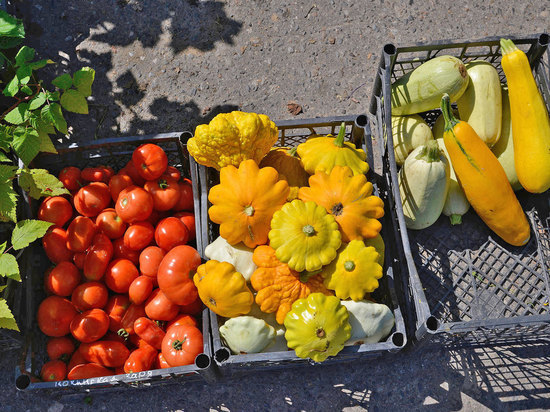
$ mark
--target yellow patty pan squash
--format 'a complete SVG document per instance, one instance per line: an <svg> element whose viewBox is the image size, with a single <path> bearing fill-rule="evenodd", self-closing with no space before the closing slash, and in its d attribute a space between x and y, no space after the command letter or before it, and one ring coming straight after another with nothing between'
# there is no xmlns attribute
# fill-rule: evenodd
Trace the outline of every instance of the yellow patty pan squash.
<svg viewBox="0 0 550 412"><path fill-rule="evenodd" d="M353 143L344 141L345 131L345 123L343 122L336 138L331 135L311 137L305 142L298 145L297 150L305 169L309 174L313 174L319 171L330 173L333 167L338 165L350 167L354 174L364 174L368 172L369 166L366 162L366 153L361 149L357 149Z"/></svg>
<svg viewBox="0 0 550 412"><path fill-rule="evenodd" d="M324 281L326 287L335 291L336 296L341 299L346 299L350 298L355 301L362 300L366 294L374 291L379 285L378 281L382 276L382 267L378 262L379 254L373 246L365 246L362 240L354 240L347 244L344 244L338 251L337 257L321 271Z"/></svg>
<svg viewBox="0 0 550 412"><path fill-rule="evenodd" d="M300 273L290 269L288 265L279 261L276 257L275 250L271 247L267 245L256 246L252 258L257 267L250 278L252 286L257 292L255 300L262 312L269 313L276 312L276 320L279 324L283 324L285 316L297 299L304 298L314 292L318 292L328 295L333 295L333 292L327 289L323 283L323 278L319 275L309 275L304 272Z"/></svg>
<svg viewBox="0 0 550 412"><path fill-rule="evenodd" d="M276 126L267 115L237 111L222 113L216 116L207 124L196 126L194 137L188 140L187 145L188 151L198 163L219 170L223 167L229 165L238 166L243 160L252 159L259 163L264 156L278 139L278 130Z"/></svg>
<svg viewBox="0 0 550 412"><path fill-rule="evenodd" d="M219 233L229 244L235 245L242 241L250 249L258 245L267 243L271 220L274 213L285 203L289 193L289 187L286 181L280 180L278 172L273 167L265 167L260 169L254 160L250 159L242 162L239 167L227 166L220 170L220 183L210 189L208 199L212 204L208 211L210 219L215 223L220 224Z"/></svg>
<svg viewBox="0 0 550 412"><path fill-rule="evenodd" d="M342 241L347 243L351 240L375 237L380 231L382 226L378 219L384 216L384 204L380 198L372 195L373 187L364 174L354 175L350 167L335 166L329 174L319 171L309 178L309 187L302 187L299 191L299 198L304 201L313 201L322 206L336 219L342 234Z"/></svg>
<svg viewBox="0 0 550 412"><path fill-rule="evenodd" d="M249 313L254 300L253 294L247 286L244 277L238 272L236 272L234 266L229 263L210 260L199 266L193 278L194 283L197 288L199 296L203 303L218 315L230 318Z"/></svg>
<svg viewBox="0 0 550 412"><path fill-rule="evenodd" d="M274 168L279 172L280 178L286 180L290 187L290 192L287 200L292 201L298 197L298 191L300 187L308 185L309 174L304 169L301 161L297 153L297 148L276 147L270 150L260 163L260 167L265 167L269 166Z"/></svg>
<svg viewBox="0 0 550 412"><path fill-rule="evenodd" d="M287 263L290 268L298 272L319 270L323 266L331 262L336 256L336 252L341 244L341 236L337 223L332 215L328 214L324 208L313 202L306 202L296 199L284 205L281 209L274 213L269 234L270 245L276 250L276 258L282 262Z"/></svg>
<svg viewBox="0 0 550 412"><path fill-rule="evenodd" d="M312 293L307 298L296 300L285 318L284 323L286 329L285 336L289 348L294 349L297 356L301 358L310 358L317 362L322 362L330 356L336 356L343 348L345 342L351 337L351 329L348 312L337 297L325 295L321 293Z"/></svg>

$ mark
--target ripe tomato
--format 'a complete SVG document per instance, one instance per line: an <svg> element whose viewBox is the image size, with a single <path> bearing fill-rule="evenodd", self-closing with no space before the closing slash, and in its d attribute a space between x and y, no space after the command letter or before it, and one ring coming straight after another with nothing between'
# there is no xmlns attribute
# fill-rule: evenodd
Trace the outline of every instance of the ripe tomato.
<svg viewBox="0 0 550 412"><path fill-rule="evenodd" d="M169 300L163 292L159 289L155 289L151 294L145 303L145 313L150 319L157 320L169 321L173 319L178 315L179 309L178 305Z"/></svg>
<svg viewBox="0 0 550 412"><path fill-rule="evenodd" d="M123 236L126 229L127 225L117 214L114 208L108 208L101 212L97 217L95 222L98 230L104 233L111 239L116 239Z"/></svg>
<svg viewBox="0 0 550 412"><path fill-rule="evenodd" d="M80 352L79 350L75 350L75 351L71 357L67 368L70 372L75 366L87 363L87 362Z"/></svg>
<svg viewBox="0 0 550 412"><path fill-rule="evenodd" d="M115 207L117 213L125 222L130 223L147 220L153 209L153 200L150 194L142 188L135 186L131 186L121 191L117 200Z"/></svg>
<svg viewBox="0 0 550 412"><path fill-rule="evenodd" d="M116 341L108 341L102 340L90 343L84 343L80 345L79 350L85 359L89 362L96 363L106 367L117 367L123 365L130 354L130 352L124 344Z"/></svg>
<svg viewBox="0 0 550 412"><path fill-rule="evenodd" d="M186 245L182 245L174 248L168 252L162 261L159 267L157 277L159 283L159 287L170 300L178 305L186 305L194 301L197 297L198 293L192 279L193 273L201 263L201 258L197 251L193 248Z"/></svg>
<svg viewBox="0 0 550 412"><path fill-rule="evenodd" d="M138 276L132 283L129 288L128 294L131 302L139 305L145 302L150 295L153 289L153 281L151 277L145 276Z"/></svg>
<svg viewBox="0 0 550 412"><path fill-rule="evenodd" d="M121 322L123 317L130 305L130 301L127 295L112 295L109 299L104 309L109 317L110 322L109 326L109 330L113 332L118 332L121 328Z"/></svg>
<svg viewBox="0 0 550 412"><path fill-rule="evenodd" d="M75 346L72 340L68 337L64 336L65 337L54 337L49 339L46 347L48 355L51 360L55 360L59 359L65 362L68 362L75 350Z"/></svg>
<svg viewBox="0 0 550 412"><path fill-rule="evenodd" d="M100 165L102 166L84 168L81 173L81 177L86 180L92 182L99 182L108 183L110 178L114 175L114 171L111 167Z"/></svg>
<svg viewBox="0 0 550 412"><path fill-rule="evenodd" d="M79 285L81 278L78 268L70 262L64 261L55 266L45 277L45 286L47 291L59 296L70 296L75 288Z"/></svg>
<svg viewBox="0 0 550 412"><path fill-rule="evenodd" d="M164 257L165 253L162 249L156 246L149 246L142 251L139 257L139 265L141 273L146 276L156 278L159 265Z"/></svg>
<svg viewBox="0 0 550 412"><path fill-rule="evenodd" d="M180 196L177 203L175 205L172 210L177 211L192 211L194 208L194 203L192 187L189 181L185 180L179 183L180 191Z"/></svg>
<svg viewBox="0 0 550 412"><path fill-rule="evenodd" d="M126 165L124 168L119 171L119 174L125 174L129 176L132 180L136 186L143 186L146 180L139 174L132 160L130 160Z"/></svg>
<svg viewBox="0 0 550 412"><path fill-rule="evenodd" d="M154 180L159 178L165 171L168 165L168 159L166 154L162 148L157 145L149 143L146 143L135 149L132 156L133 163L139 174L146 180Z"/></svg>
<svg viewBox="0 0 550 412"><path fill-rule="evenodd" d="M134 330L137 335L146 342L157 350L161 350L162 341L166 333L159 327L157 323L145 317L139 317L134 323Z"/></svg>
<svg viewBox="0 0 550 412"><path fill-rule="evenodd" d="M162 353L163 352L159 352L153 366L154 366L154 369L160 369L171 368L171 367L165 359Z"/></svg>
<svg viewBox="0 0 550 412"><path fill-rule="evenodd" d="M139 275L138 269L136 267L129 259L117 259L112 261L107 268L104 278L105 283L110 289L116 293L127 293L131 284Z"/></svg>
<svg viewBox="0 0 550 412"><path fill-rule="evenodd" d="M138 251L131 250L124 245L124 241L123 237L113 240L113 246L114 250L113 259L126 259L130 260L133 264L137 265L139 262L139 257L140 255Z"/></svg>
<svg viewBox="0 0 550 412"><path fill-rule="evenodd" d="M180 197L178 182L170 177L162 177L153 181L147 181L144 186L145 190L150 193L153 198L154 205L154 209L160 211L166 211L172 209L178 201Z"/></svg>
<svg viewBox="0 0 550 412"><path fill-rule="evenodd" d="M70 370L67 376L68 379L71 380L90 379L91 378L109 376L113 375L113 370L104 367L98 364L92 363L86 363L77 365Z"/></svg>
<svg viewBox="0 0 550 412"><path fill-rule="evenodd" d="M154 237L155 231L154 227L147 221L143 221L139 222L136 222L130 225L126 231L124 235L124 245L131 250L140 251L149 245L152 241Z"/></svg>
<svg viewBox="0 0 550 412"><path fill-rule="evenodd" d="M57 264L64 261L72 261L73 253L67 247L67 243L68 239L66 230L56 226L51 226L43 237L42 242L43 247L47 255L51 262Z"/></svg>
<svg viewBox="0 0 550 412"><path fill-rule="evenodd" d="M193 326L198 327L198 325L197 321L193 316L186 314L179 314L179 315L167 324L165 328L167 332L172 326L183 325L189 325Z"/></svg>
<svg viewBox="0 0 550 412"><path fill-rule="evenodd" d="M203 352L203 337L201 331L196 327L188 325L177 325L168 330L162 342L162 354L170 366L175 367L193 364L197 356Z"/></svg>
<svg viewBox="0 0 550 412"><path fill-rule="evenodd" d="M45 335L53 337L59 337L67 335L70 330L70 326L73 319L77 314L77 312L72 303L66 299L56 296L50 296L43 300L39 307L37 317L38 324L40 329Z"/></svg>
<svg viewBox="0 0 550 412"><path fill-rule="evenodd" d="M81 177L81 172L79 168L70 166L65 168L60 171L58 178L62 182L66 189L72 192L77 190L84 185L84 181Z"/></svg>
<svg viewBox="0 0 550 412"><path fill-rule="evenodd" d="M86 252L80 252L73 254L72 260L74 264L79 270L83 270L84 266L85 256L86 258Z"/></svg>
<svg viewBox="0 0 550 412"><path fill-rule="evenodd" d="M109 318L103 310L99 309L92 309L75 316L70 324L70 331L74 338L82 342L87 343L96 341L105 335L109 327Z"/></svg>
<svg viewBox="0 0 550 412"><path fill-rule="evenodd" d="M194 213L192 212L188 212L182 211L184 212L178 212L173 215L175 217L179 218L186 226L189 231L189 241L190 241L194 240L196 236L195 217Z"/></svg>
<svg viewBox="0 0 550 412"><path fill-rule="evenodd" d="M131 335L135 334L134 328L134 324L135 320L146 315L145 309L144 305L131 304L127 311L125 313L121 321L121 329L117 332L122 335Z"/></svg>
<svg viewBox="0 0 550 412"><path fill-rule="evenodd" d="M176 167L172 166L167 166L166 170L161 177L161 178L165 177L169 177L175 180L176 182L180 180L181 176L181 175L179 171Z"/></svg>
<svg viewBox="0 0 550 412"><path fill-rule="evenodd" d="M204 308L204 305L197 293L197 296L195 300L191 303L186 305L181 305L180 308L180 313L195 315L195 316L200 314Z"/></svg>
<svg viewBox="0 0 550 412"><path fill-rule="evenodd" d="M112 258L114 251L113 246L109 238L104 233L99 233L94 236L91 247L88 250L85 257L83 271L85 277L89 280L98 280L103 277L107 267Z"/></svg>
<svg viewBox="0 0 550 412"><path fill-rule="evenodd" d="M67 374L67 367L64 361L58 360L51 360L44 364L41 370L41 376L42 380L47 382L58 381L64 380Z"/></svg>
<svg viewBox="0 0 550 412"><path fill-rule="evenodd" d="M69 225L67 232L67 248L73 252L84 252L91 244L97 230L96 226L90 218L82 216L77 216Z"/></svg>
<svg viewBox="0 0 550 412"><path fill-rule="evenodd" d="M126 339L117 333L110 330L109 330L106 335L102 338L103 340L108 341L118 342L123 344L126 346L127 344Z"/></svg>
<svg viewBox="0 0 550 412"><path fill-rule="evenodd" d="M51 197L47 197L42 203L38 211L38 219L41 220L50 222L57 226L62 227L70 220L73 214L72 206L68 200L61 196L55 196Z"/></svg>
<svg viewBox="0 0 550 412"><path fill-rule="evenodd" d="M152 369L153 364L158 354L157 350L149 346L150 347L141 347L131 352L124 365L124 373L134 373L146 371Z"/></svg>
<svg viewBox="0 0 550 412"><path fill-rule="evenodd" d="M72 294L71 300L76 309L83 312L95 308L102 309L107 304L108 296L108 291L104 284L96 281L90 281L82 284L75 288Z"/></svg>
<svg viewBox="0 0 550 412"><path fill-rule="evenodd" d="M126 188L135 185L132 179L129 175L125 174L118 174L111 177L108 184L112 200L116 202L121 191Z"/></svg>
<svg viewBox="0 0 550 412"><path fill-rule="evenodd" d="M89 217L95 217L109 205L111 201L111 195L108 186L102 182L93 182L81 188L74 197L74 204L75 208L81 215Z"/></svg>
<svg viewBox="0 0 550 412"><path fill-rule="evenodd" d="M155 230L154 235L157 245L167 252L177 246L186 244L189 238L189 231L184 223L179 219L175 217L168 217L159 222Z"/></svg>

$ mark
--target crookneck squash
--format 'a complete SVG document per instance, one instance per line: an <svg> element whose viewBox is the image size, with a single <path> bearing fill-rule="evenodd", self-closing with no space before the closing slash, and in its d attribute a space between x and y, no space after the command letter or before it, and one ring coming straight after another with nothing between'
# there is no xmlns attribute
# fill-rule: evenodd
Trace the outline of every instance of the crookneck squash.
<svg viewBox="0 0 550 412"><path fill-rule="evenodd" d="M272 149L262 160L260 163L260 167L272 167L277 170L281 178L287 181L290 187L290 192L287 200L291 201L298 197L298 191L300 187L307 186L308 182L309 174L305 171L301 161L297 153L296 147L290 148L282 147L278 147Z"/></svg>
<svg viewBox="0 0 550 412"><path fill-rule="evenodd" d="M254 160L249 159L242 162L238 169L233 166L223 167L220 172L220 184L211 188L207 199L213 204L208 211L211 221L220 224L219 234L232 245L242 242L248 247L253 248L258 245L267 243L270 222L274 212L279 209L285 203L289 193L289 187L286 181L280 180L278 172L273 167L265 167L260 169Z"/></svg>
<svg viewBox="0 0 550 412"><path fill-rule="evenodd" d="M293 303L298 299L307 297L310 293L319 292L328 295L334 295L323 285L323 278L318 274L312 276L304 272L300 273L290 269L288 265L279 261L276 257L274 249L266 245L261 245L254 249L253 260L258 267L253 273L251 277L251 283L253 288L257 291L256 298L256 302L260 307L263 312L270 313L276 312L276 319L279 324L283 324L285 316L291 308Z"/></svg>
<svg viewBox="0 0 550 412"><path fill-rule="evenodd" d="M335 166L330 173L318 172L309 178L309 187L302 187L299 192L299 198L304 201L312 201L322 206L334 217L338 224L342 235L342 242L348 242L355 239L374 238L380 231L382 226L378 219L384 216L384 204L380 198L372 195L373 185L367 181L365 175L354 175L350 167Z"/></svg>

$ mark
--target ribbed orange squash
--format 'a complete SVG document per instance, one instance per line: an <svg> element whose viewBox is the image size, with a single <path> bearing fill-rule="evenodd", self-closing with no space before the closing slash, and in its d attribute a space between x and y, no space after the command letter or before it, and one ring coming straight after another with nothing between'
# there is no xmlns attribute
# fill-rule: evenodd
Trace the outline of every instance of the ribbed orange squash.
<svg viewBox="0 0 550 412"><path fill-rule="evenodd" d="M274 168L278 171L281 178L287 181L290 187L290 193L287 200L292 201L298 197L298 191L300 187L307 186L309 175L305 170L299 157L296 152L296 147L291 148L281 147L274 148L260 161L260 167L265 167L269 166Z"/></svg>

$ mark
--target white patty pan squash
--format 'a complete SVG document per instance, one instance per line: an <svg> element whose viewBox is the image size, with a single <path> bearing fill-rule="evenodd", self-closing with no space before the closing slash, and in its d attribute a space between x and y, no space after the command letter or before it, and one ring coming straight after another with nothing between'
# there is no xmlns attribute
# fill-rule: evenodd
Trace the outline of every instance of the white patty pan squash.
<svg viewBox="0 0 550 412"><path fill-rule="evenodd" d="M264 320L255 318L251 316L239 316L227 320L219 329L220 335L233 354L241 354L256 353L260 352L275 342L276 334L275 329L271 326L267 324Z"/></svg>
<svg viewBox="0 0 550 412"><path fill-rule="evenodd" d="M347 308L349 315L349 320L351 327L351 338L344 344L347 345L369 343L378 343L390 333L395 323L395 318L388 306L365 300L361 301L342 301L341 304Z"/></svg>
<svg viewBox="0 0 550 412"><path fill-rule="evenodd" d="M253 249L247 247L242 242L235 245L230 244L222 237L221 236L205 247L205 253L206 257L212 260L216 260L222 262L227 262L232 264L237 272L241 273L247 282L249 281L252 274L257 268L252 259Z"/></svg>

